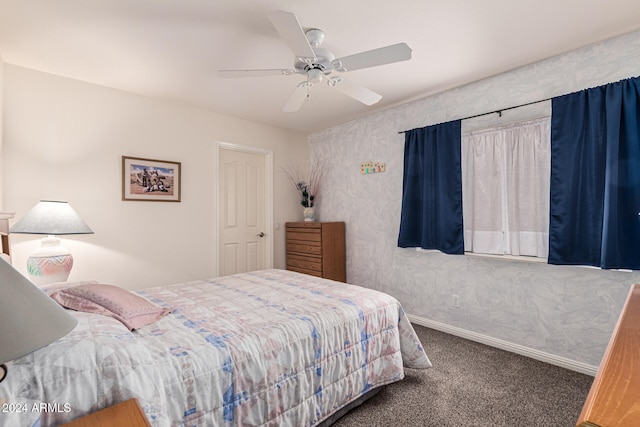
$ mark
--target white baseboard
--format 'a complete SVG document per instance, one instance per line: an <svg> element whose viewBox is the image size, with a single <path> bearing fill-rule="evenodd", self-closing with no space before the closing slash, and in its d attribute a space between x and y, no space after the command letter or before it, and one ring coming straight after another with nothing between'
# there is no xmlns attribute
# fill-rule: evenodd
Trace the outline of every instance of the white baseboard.
<svg viewBox="0 0 640 427"><path fill-rule="evenodd" d="M411 322L419 325L484 344L544 362L588 375L595 376L598 367L541 351L485 335L435 321L418 316L407 314L407 316Z"/></svg>

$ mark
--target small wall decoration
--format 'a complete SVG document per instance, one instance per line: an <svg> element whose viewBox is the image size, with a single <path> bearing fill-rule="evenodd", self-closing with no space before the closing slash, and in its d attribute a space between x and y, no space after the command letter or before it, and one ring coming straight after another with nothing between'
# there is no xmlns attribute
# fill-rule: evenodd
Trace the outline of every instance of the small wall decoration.
<svg viewBox="0 0 640 427"><path fill-rule="evenodd" d="M180 202L181 198L180 190L181 180L181 163L168 161L122 156L122 200L129 201L133 200L146 201L157 201Z"/></svg>
<svg viewBox="0 0 640 427"><path fill-rule="evenodd" d="M360 173L363 174L369 174L376 173L385 172L386 168L386 164L382 162L362 162L361 165Z"/></svg>

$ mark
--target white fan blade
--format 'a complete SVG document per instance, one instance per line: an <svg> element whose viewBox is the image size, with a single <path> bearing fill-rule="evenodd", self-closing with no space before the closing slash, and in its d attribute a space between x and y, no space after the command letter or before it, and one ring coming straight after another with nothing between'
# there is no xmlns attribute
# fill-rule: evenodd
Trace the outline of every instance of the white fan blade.
<svg viewBox="0 0 640 427"><path fill-rule="evenodd" d="M284 75L290 75L295 73L295 70L285 69L239 69L237 70L218 70L218 75L225 78L252 77L273 76Z"/></svg>
<svg viewBox="0 0 640 427"><path fill-rule="evenodd" d="M268 15L270 20L282 38L286 41L290 48L297 57L306 58L315 58L315 54L311 46L308 41L303 29L295 15L292 13L279 10L271 13Z"/></svg>
<svg viewBox="0 0 640 427"><path fill-rule="evenodd" d="M329 86L334 88L338 91L366 105L372 105L380 101L382 97L381 95L362 86L346 81L341 77L334 77L327 81Z"/></svg>
<svg viewBox="0 0 640 427"><path fill-rule="evenodd" d="M301 83L300 83L292 94L287 102L283 108L283 112L295 112L299 110L304 102L308 98L309 89L312 85L306 81Z"/></svg>
<svg viewBox="0 0 640 427"><path fill-rule="evenodd" d="M332 65L335 70L343 72L378 66L401 61L407 60L411 58L411 50L406 43L400 43L355 54L341 58L336 59L332 61Z"/></svg>

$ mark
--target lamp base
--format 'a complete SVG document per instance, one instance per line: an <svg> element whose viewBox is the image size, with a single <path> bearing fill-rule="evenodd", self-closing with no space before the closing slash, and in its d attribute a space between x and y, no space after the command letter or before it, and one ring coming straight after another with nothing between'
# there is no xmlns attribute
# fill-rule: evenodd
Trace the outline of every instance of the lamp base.
<svg viewBox="0 0 640 427"><path fill-rule="evenodd" d="M73 258L68 250L60 245L60 239L53 236L50 236L41 240L41 246L27 258L27 270L32 282L37 285L43 285L56 282L63 282L67 280L73 265Z"/></svg>

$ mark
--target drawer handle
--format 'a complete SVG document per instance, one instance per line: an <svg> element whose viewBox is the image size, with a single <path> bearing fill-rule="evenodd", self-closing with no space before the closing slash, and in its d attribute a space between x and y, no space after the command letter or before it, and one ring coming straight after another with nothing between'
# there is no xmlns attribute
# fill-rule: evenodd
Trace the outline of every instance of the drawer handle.
<svg viewBox="0 0 640 427"><path fill-rule="evenodd" d="M259 237L264 237L265 235L265 233L264 232L260 232L260 233L256 235Z"/></svg>

